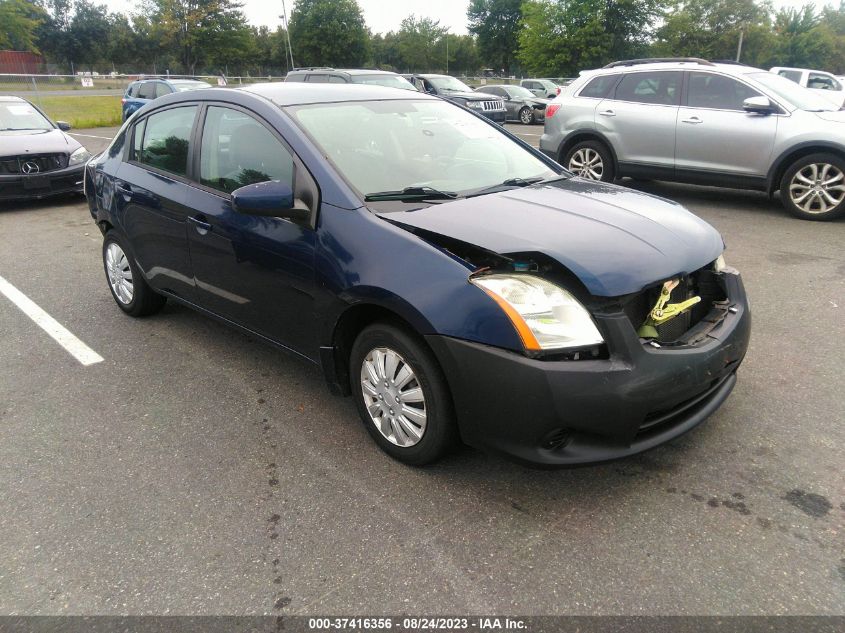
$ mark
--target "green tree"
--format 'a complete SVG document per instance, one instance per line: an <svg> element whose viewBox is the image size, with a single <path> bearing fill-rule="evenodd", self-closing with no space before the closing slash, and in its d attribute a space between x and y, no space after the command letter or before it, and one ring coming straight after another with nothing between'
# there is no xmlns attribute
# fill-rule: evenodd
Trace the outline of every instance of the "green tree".
<svg viewBox="0 0 845 633"><path fill-rule="evenodd" d="M96 5L88 0L75 0L73 16L69 26L67 42L67 55L75 64L90 67L108 57L108 46L110 30L110 22L106 5Z"/></svg>
<svg viewBox="0 0 845 633"><path fill-rule="evenodd" d="M383 35L379 34L372 36L370 43L371 57L372 65L380 69L397 71L402 69L402 60L399 48L399 37L396 33L391 31Z"/></svg>
<svg viewBox="0 0 845 633"><path fill-rule="evenodd" d="M369 34L359 4L354 0L297 0L291 13L289 26L293 51L294 61L297 66L312 66L325 65L342 67L363 65L369 55Z"/></svg>
<svg viewBox="0 0 845 633"><path fill-rule="evenodd" d="M471 0L467 13L469 31L477 36L477 49L483 62L509 74L514 66L520 44L520 24L523 0Z"/></svg>
<svg viewBox="0 0 845 633"><path fill-rule="evenodd" d="M442 38L446 32L445 28L439 26L439 21L427 17L417 18L412 14L405 18L401 23L397 36L397 44L401 60L402 68L413 72L418 72L445 67L445 57L438 59L436 52L438 40Z"/></svg>
<svg viewBox="0 0 845 633"><path fill-rule="evenodd" d="M241 8L241 3L234 0L150 0L146 8L146 13L151 16L151 34L158 43L179 59L184 70L191 74L196 74L198 67L215 72L224 67L232 60L238 60L251 54L251 33Z"/></svg>
<svg viewBox="0 0 845 633"><path fill-rule="evenodd" d="M41 7L26 0L0 0L0 42L0 49L8 49L21 51L40 52L37 45L39 25L45 21L48 17Z"/></svg>
<svg viewBox="0 0 845 633"><path fill-rule="evenodd" d="M743 51L742 60L760 62L770 56L774 45L771 27L771 3L752 0L688 0L672 4L665 13L663 24L657 31L652 53L659 56L690 56L711 59L735 59L741 31L743 35Z"/></svg>
<svg viewBox="0 0 845 633"><path fill-rule="evenodd" d="M473 74L481 68L481 63L475 39L472 35L460 35L446 34L435 43L434 55L437 62L437 66L445 70L445 60L447 56L447 40L448 42L448 69L451 74Z"/></svg>

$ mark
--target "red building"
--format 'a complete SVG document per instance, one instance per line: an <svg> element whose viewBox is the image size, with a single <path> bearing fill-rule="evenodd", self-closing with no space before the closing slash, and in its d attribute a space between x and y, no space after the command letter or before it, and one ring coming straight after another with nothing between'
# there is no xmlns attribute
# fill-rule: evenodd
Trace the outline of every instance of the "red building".
<svg viewBox="0 0 845 633"><path fill-rule="evenodd" d="M0 74L33 74L43 72L44 65L44 61L43 57L35 53L19 51L0 50Z"/></svg>

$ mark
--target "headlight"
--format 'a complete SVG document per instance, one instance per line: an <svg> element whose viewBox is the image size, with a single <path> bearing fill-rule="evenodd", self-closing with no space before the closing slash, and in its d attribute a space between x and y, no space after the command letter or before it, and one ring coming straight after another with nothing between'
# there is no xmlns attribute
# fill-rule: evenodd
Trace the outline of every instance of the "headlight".
<svg viewBox="0 0 845 633"><path fill-rule="evenodd" d="M69 160L69 166L84 163L89 159L91 155L90 152L83 147L80 147L71 154Z"/></svg>
<svg viewBox="0 0 845 633"><path fill-rule="evenodd" d="M494 299L510 318L521 338L526 350L537 351L588 346L603 343L603 339L586 309L570 292L541 278L532 275L490 274L469 279L471 283L479 287Z"/></svg>
<svg viewBox="0 0 845 633"><path fill-rule="evenodd" d="M718 273L722 272L726 266L726 263L723 255L720 255L715 261L713 265L714 271Z"/></svg>
<svg viewBox="0 0 845 633"><path fill-rule="evenodd" d="M467 107L474 109L482 109L483 107L483 102L479 101L469 101L466 103Z"/></svg>

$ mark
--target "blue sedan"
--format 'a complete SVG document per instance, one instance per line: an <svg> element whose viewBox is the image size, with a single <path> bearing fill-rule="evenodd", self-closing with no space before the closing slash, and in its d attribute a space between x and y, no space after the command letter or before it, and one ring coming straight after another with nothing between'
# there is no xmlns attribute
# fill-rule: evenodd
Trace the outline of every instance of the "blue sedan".
<svg viewBox="0 0 845 633"><path fill-rule="evenodd" d="M718 409L731 392L750 337L750 316L740 274L724 262L722 237L713 228L675 203L609 184L583 180L475 112L429 95L374 86L284 83L230 90L212 89L168 95L143 107L119 132L108 149L87 164L85 186L92 215L103 235L103 261L108 286L119 309L135 318L153 314L169 299L218 319L321 367L331 392L352 396L365 427L384 451L405 463L420 465L438 459L460 441L531 464L549 467L601 462L636 454L688 432Z"/></svg>
<svg viewBox="0 0 845 633"><path fill-rule="evenodd" d="M122 118L124 122L136 111L154 99L173 93L209 88L212 86L204 81L181 79L146 79L133 82L128 86L121 101Z"/></svg>

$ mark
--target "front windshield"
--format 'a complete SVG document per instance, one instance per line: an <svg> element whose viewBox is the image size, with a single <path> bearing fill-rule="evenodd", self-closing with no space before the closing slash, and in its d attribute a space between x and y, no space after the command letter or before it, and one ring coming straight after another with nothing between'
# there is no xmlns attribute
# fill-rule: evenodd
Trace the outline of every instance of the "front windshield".
<svg viewBox="0 0 845 633"><path fill-rule="evenodd" d="M31 130L53 130L53 126L37 109L27 102L0 102L0 131Z"/></svg>
<svg viewBox="0 0 845 633"><path fill-rule="evenodd" d="M353 102L303 105L291 108L295 119L346 179L362 196L387 191L399 191L411 187L426 187L460 195L502 183L510 179L552 178L558 175L541 160L509 138L496 127L449 103L438 100L393 100L388 101Z"/></svg>
<svg viewBox="0 0 845 633"><path fill-rule="evenodd" d="M779 97L796 108L808 111L834 111L838 108L822 97L786 78L777 74L769 72L759 72L747 75L774 93Z"/></svg>
<svg viewBox="0 0 845 633"><path fill-rule="evenodd" d="M438 90L455 91L471 92L474 90L459 80L453 77L443 75L445 76L426 77L426 80L435 86Z"/></svg>
<svg viewBox="0 0 845 633"><path fill-rule="evenodd" d="M505 89L511 97L523 97L534 98L535 96L531 91L526 88L519 86L509 86Z"/></svg>
<svg viewBox="0 0 845 633"><path fill-rule="evenodd" d="M192 90L209 88L213 87L210 84L202 82L178 83L173 82L173 85L178 92L190 91Z"/></svg>
<svg viewBox="0 0 845 633"><path fill-rule="evenodd" d="M387 75L376 74L372 75L356 75L352 76L352 82L357 83L397 88L413 91L417 91L416 87L404 78L397 75Z"/></svg>

